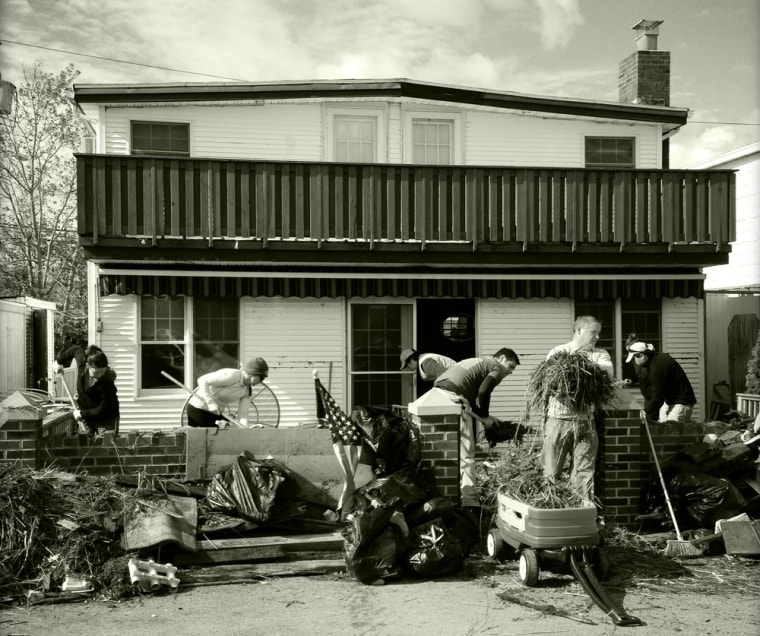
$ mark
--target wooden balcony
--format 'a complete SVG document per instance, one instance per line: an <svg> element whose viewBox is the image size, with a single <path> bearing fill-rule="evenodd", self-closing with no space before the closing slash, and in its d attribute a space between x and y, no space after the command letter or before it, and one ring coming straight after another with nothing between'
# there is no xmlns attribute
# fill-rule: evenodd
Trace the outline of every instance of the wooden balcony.
<svg viewBox="0 0 760 636"><path fill-rule="evenodd" d="M332 259L351 261L467 262L486 254L492 263L547 262L574 254L591 262L635 263L637 258L673 259L673 263L704 266L728 262L729 242L735 239L735 180L733 171L620 170L318 163L161 158L106 155L78 155L78 229L81 243L91 256L136 260L156 259L158 250L135 251L135 247L160 249L160 258L315 261L330 253ZM202 249L202 255L187 251Z"/></svg>

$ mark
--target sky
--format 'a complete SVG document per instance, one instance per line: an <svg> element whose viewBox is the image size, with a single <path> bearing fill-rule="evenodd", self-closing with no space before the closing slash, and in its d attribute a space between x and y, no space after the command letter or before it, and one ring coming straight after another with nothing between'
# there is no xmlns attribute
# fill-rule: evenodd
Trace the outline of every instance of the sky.
<svg viewBox="0 0 760 636"><path fill-rule="evenodd" d="M0 0L0 80L23 84L23 69L39 61L46 72L57 73L72 63L80 73L77 84L170 83L336 79L379 79L398 78L552 97L580 98L604 102L618 102L618 63L636 50L634 25L642 19L662 20L657 49L671 51L671 106L690 109L689 123L671 139L671 168L683 168L760 141L760 0L215 0Z"/></svg>

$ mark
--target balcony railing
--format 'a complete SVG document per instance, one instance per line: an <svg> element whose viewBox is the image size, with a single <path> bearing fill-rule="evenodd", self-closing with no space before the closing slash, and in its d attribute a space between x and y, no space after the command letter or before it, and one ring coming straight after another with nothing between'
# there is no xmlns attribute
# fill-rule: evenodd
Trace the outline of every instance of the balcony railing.
<svg viewBox="0 0 760 636"><path fill-rule="evenodd" d="M726 252L735 232L734 209L735 183L733 171L621 170L315 163L158 158L107 155L78 155L79 233L83 242L93 246L104 239L136 237L155 245L166 239L201 239L212 245L218 240L259 241L265 248L276 242L339 242L373 247L386 242L408 242L422 249L431 243L480 246L509 244L527 251L540 244L562 244L574 249L582 245L650 246L671 249L678 244L707 246Z"/></svg>

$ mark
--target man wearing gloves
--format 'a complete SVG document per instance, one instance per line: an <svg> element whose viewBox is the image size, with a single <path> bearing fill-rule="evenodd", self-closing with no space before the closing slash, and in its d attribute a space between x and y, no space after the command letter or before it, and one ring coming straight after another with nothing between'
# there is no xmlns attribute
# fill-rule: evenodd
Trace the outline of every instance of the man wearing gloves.
<svg viewBox="0 0 760 636"><path fill-rule="evenodd" d="M263 358L254 358L246 363L242 369L224 368L201 376L198 380L198 386L191 397L187 407L188 425L194 427L209 427L216 428L227 419L224 414L225 409L231 405L237 405L237 421L243 426L247 426L248 415L250 406L251 387L261 383L268 375L268 365Z"/></svg>
<svg viewBox="0 0 760 636"><path fill-rule="evenodd" d="M640 341L635 334L630 334L626 342L626 348L628 352L627 363L633 362L638 378L640 391L645 399L644 409L648 418L653 421L686 423L690 421L696 400L695 394L688 378L680 364L668 354L655 352L653 344Z"/></svg>

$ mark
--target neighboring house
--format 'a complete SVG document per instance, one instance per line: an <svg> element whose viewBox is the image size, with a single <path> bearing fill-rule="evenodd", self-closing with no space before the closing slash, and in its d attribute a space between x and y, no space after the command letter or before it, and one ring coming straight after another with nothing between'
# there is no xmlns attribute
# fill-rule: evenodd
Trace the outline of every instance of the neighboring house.
<svg viewBox="0 0 760 636"><path fill-rule="evenodd" d="M760 319L760 141L691 166L692 169L730 169L736 171L736 237L727 264L706 268L705 291L707 330L706 334L707 386L724 381L729 383L729 392L732 396L745 390L745 376L751 350L756 341Z"/></svg>
<svg viewBox="0 0 760 636"><path fill-rule="evenodd" d="M0 298L0 378L0 397L19 389L39 389L45 391L49 390L50 363L53 357L55 316L55 303L27 297Z"/></svg>
<svg viewBox="0 0 760 636"><path fill-rule="evenodd" d="M185 392L160 374L163 369L189 386L216 360L229 365L260 355L270 363L269 382L281 401L283 427L315 420L314 368L341 406L406 404L415 398L415 373L399 370L399 353L405 348L439 352L459 359L512 347L523 363L493 394L492 412L515 419L523 409L525 380L552 347L569 340L574 315L592 312L604 321L602 345L613 354L618 378L629 374L622 345L631 331L680 359L700 396L697 414L704 413L704 298L702 267L725 264L733 234L733 171L668 171L668 141L687 121L687 108L669 107L669 53L651 47L636 51L620 64L620 102L613 103L527 95L399 79L225 84L131 85L76 85L74 99L96 128L95 153L78 155L79 237L88 261L90 300L90 340L100 342L118 376L123 430L177 426Z"/></svg>

